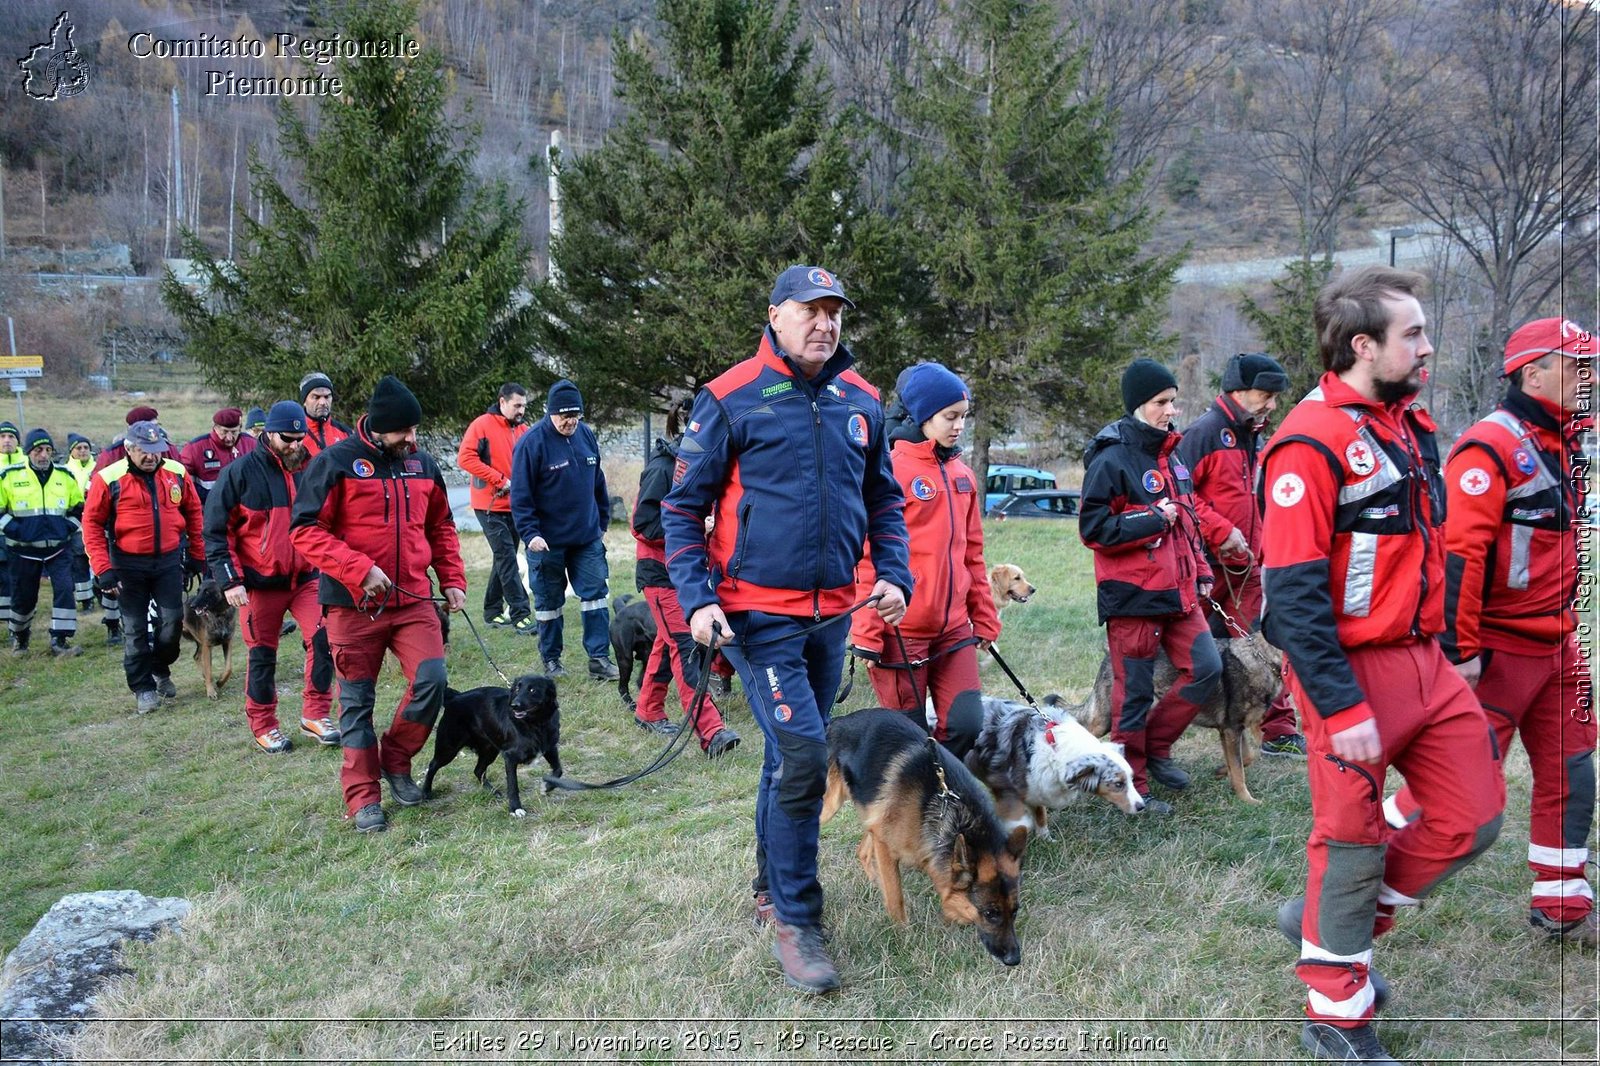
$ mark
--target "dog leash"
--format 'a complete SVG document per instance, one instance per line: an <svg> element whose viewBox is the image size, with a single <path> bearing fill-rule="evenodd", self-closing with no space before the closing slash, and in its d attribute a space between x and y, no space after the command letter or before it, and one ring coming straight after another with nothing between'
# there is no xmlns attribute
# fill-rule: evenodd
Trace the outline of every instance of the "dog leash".
<svg viewBox="0 0 1600 1066"><path fill-rule="evenodd" d="M991 643L987 649L991 655L1010 679L1024 699L1036 712L1043 713L1037 702L1003 658L995 645Z"/></svg>
<svg viewBox="0 0 1600 1066"><path fill-rule="evenodd" d="M512 682L495 661L486 643L472 619L469 611L464 609L458 613L463 615L485 659L507 688L512 687ZM441 596L421 595L391 583L390 590L412 598L447 605L447 601ZM373 621L386 608L389 592L386 592L378 607L376 614L368 616ZM362 604L370 602L369 597L363 596ZM358 610L365 610L358 604Z"/></svg>

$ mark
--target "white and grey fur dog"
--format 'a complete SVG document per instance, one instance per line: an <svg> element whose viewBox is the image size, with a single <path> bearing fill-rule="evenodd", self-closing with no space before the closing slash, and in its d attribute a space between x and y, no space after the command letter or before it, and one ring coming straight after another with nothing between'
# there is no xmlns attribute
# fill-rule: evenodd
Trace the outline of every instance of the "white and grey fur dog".
<svg viewBox="0 0 1600 1066"><path fill-rule="evenodd" d="M1063 808L1095 794L1130 815L1140 812L1146 804L1134 786L1131 768L1124 758L1122 744L1096 739L1055 697L1047 697L1040 712L1026 704L983 696L983 723L977 742L965 758L966 765L994 792L997 811L1007 829L1023 824L1031 833L1048 839L1047 810Z"/></svg>

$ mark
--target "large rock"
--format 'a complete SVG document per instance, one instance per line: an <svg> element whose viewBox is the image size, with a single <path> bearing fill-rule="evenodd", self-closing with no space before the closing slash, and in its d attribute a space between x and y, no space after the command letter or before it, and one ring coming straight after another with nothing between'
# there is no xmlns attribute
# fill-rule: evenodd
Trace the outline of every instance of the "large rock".
<svg viewBox="0 0 1600 1066"><path fill-rule="evenodd" d="M134 890L71 894L58 901L7 958L0 972L0 1018L4 1025L4 1061L56 1062L54 1039L81 1027L75 1020L89 1015L95 994L108 978L128 971L120 965L121 947L126 939L148 940L189 913L192 904L182 898L149 898ZM11 1019L53 1019L49 1022L15 1021Z"/></svg>

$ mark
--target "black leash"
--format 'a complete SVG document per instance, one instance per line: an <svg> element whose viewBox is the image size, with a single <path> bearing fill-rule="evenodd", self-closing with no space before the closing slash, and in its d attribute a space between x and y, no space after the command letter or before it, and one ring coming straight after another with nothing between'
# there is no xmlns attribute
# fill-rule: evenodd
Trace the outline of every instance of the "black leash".
<svg viewBox="0 0 1600 1066"><path fill-rule="evenodd" d="M485 659L507 688L512 687L512 682L495 661L485 641L472 620L468 610L464 609L459 612L465 619ZM390 591L416 599L447 605L444 596L421 595L391 583L390 589L378 603L377 612L368 615L369 619L374 621L386 609ZM369 597L363 596L362 604L370 603ZM362 605L358 604L358 610L366 611Z"/></svg>
<svg viewBox="0 0 1600 1066"><path fill-rule="evenodd" d="M1010 679L1028 704L1036 711L1043 713L1038 704L1000 654L996 646L992 642L987 649L991 655Z"/></svg>

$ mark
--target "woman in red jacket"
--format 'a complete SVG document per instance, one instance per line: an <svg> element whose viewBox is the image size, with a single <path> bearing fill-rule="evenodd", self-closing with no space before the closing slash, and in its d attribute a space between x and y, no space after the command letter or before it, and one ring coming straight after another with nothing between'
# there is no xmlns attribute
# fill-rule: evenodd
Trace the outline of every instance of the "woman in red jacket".
<svg viewBox="0 0 1600 1066"><path fill-rule="evenodd" d="M937 721L932 734L960 758L972 746L982 725L977 653L998 638L1001 625L988 588L983 552L982 488L972 470L959 459L958 443L970 406L970 393L960 378L938 363L922 363L906 370L896 384L903 419L891 429L893 471L903 490L915 594L897 631L886 628L875 611L856 611L850 642L855 653L868 661L873 686L883 706L903 711L921 726L925 723L924 698L931 694ZM868 558L858 567L857 598L869 595L875 576Z"/></svg>

